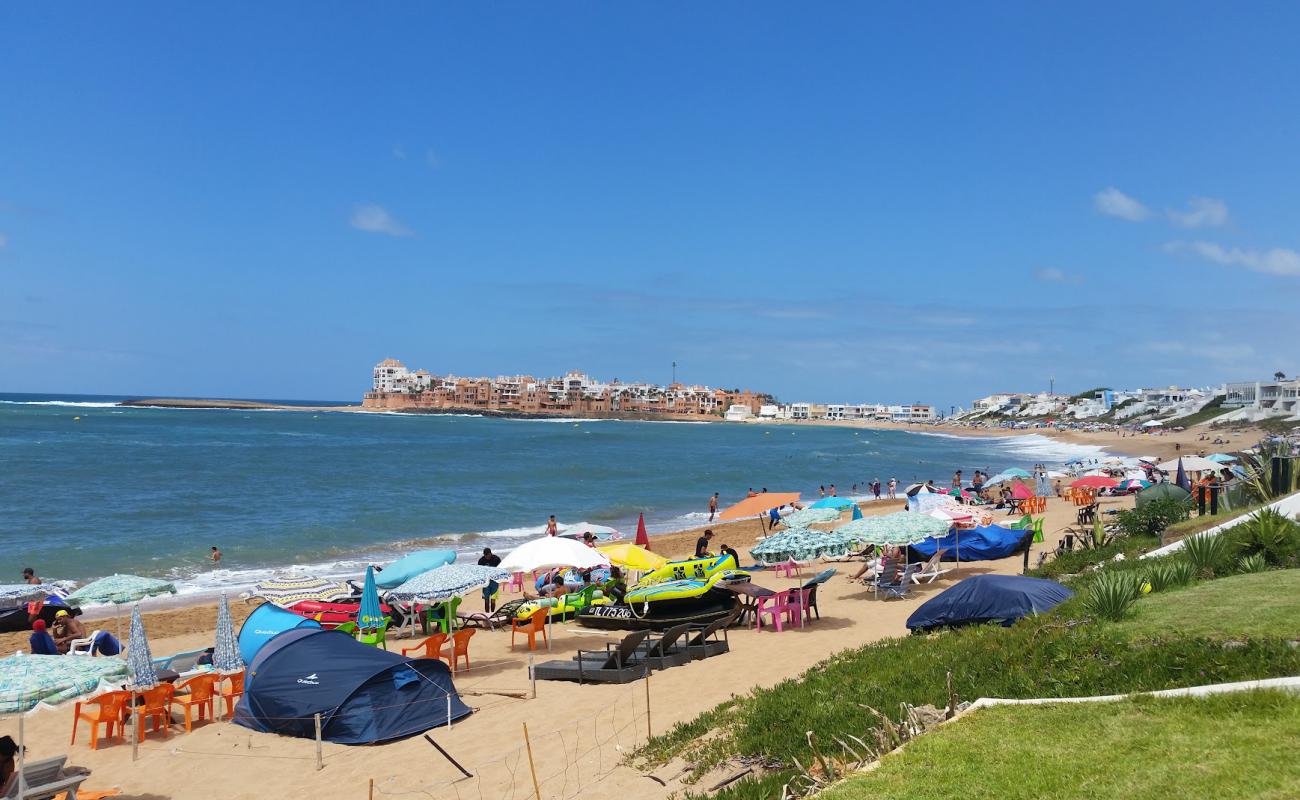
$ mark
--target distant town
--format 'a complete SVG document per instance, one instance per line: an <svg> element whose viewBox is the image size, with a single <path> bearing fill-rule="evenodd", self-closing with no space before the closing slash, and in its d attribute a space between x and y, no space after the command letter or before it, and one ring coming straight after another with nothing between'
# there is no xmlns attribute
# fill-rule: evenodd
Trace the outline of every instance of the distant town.
<svg viewBox="0 0 1300 800"><path fill-rule="evenodd" d="M969 408L949 407L947 415L930 404L779 402L772 394L744 389L723 389L702 385L605 382L575 370L560 377L538 378L526 375L487 377L438 376L422 369L411 371L400 361L388 357L373 367L372 389L364 395L363 408L378 410L485 413L506 416L572 416L706 419L745 422L771 420L865 420L910 423L956 422L1009 423L1050 420L1106 422L1120 425L1183 420L1191 421L1254 422L1270 418L1300 422L1300 379L1275 373L1272 380L1234 383L1202 388L1169 387L1122 390L1101 387L1070 396L1051 392L1003 392L976 399Z"/></svg>

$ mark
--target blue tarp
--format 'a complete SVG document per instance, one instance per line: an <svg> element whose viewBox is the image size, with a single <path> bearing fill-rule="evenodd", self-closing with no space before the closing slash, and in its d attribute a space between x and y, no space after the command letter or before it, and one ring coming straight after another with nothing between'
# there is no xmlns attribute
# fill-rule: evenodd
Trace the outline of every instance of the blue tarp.
<svg viewBox="0 0 1300 800"><path fill-rule="evenodd" d="M938 547L946 550L941 560L948 561L964 561L996 560L1007 557L1023 549L1022 541L1027 537L1032 538L1034 532L991 525L965 530L950 530L946 536L936 539L928 539L910 548L924 558L932 557Z"/></svg>
<svg viewBox="0 0 1300 800"><path fill-rule="evenodd" d="M937 627L992 622L1008 625L1026 615L1048 611L1073 596L1072 591L1053 581L1042 579L1003 575L978 575L966 579L924 603L908 619L906 625L910 630L926 630Z"/></svg>
<svg viewBox="0 0 1300 800"><path fill-rule="evenodd" d="M240 654L245 665L251 664L261 648L273 637L285 631L299 627L319 629L323 627L317 622L303 617L269 602L264 602L247 617L239 632L238 639Z"/></svg>
<svg viewBox="0 0 1300 800"><path fill-rule="evenodd" d="M383 589L393 589L412 578L437 567L454 562L456 555L454 551L446 550L427 550L411 553L397 560L376 574L376 585Z"/></svg>
<svg viewBox="0 0 1300 800"><path fill-rule="evenodd" d="M411 659L358 642L344 632L295 628L277 636L264 647L249 667L242 698L236 708L234 722L250 729L306 738L314 738L314 714L321 714L322 739L340 744L366 744L388 741L414 735L449 722L471 713L455 691L447 664L435 659Z"/></svg>

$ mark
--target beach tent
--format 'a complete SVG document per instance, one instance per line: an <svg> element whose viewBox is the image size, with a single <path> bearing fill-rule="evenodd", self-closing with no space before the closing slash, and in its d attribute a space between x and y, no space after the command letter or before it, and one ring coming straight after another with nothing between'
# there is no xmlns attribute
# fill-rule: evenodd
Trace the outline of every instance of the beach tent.
<svg viewBox="0 0 1300 800"><path fill-rule="evenodd" d="M1164 499L1185 500L1190 497L1190 492L1174 483L1157 483L1137 493L1135 503L1139 508L1152 501Z"/></svg>
<svg viewBox="0 0 1300 800"><path fill-rule="evenodd" d="M996 622L1006 626L1027 615L1046 612L1073 596L1074 592L1053 581L1019 576L986 574L967 578L924 603L908 618L906 625L912 631L924 631L939 627Z"/></svg>
<svg viewBox="0 0 1300 800"><path fill-rule="evenodd" d="M1164 425L1162 421L1156 420L1149 420L1149 421L1142 423L1142 427L1150 428Z"/></svg>
<svg viewBox="0 0 1300 800"><path fill-rule="evenodd" d="M282 632L296 628L307 628L318 629L322 627L319 622L306 618L265 601L247 617L240 630L238 638L240 656L245 665L250 664L263 646L271 639Z"/></svg>
<svg viewBox="0 0 1300 800"><path fill-rule="evenodd" d="M412 736L471 714L471 710L460 700L452 682L448 665L436 659L411 659L360 643L344 632L318 629L296 629L279 634L262 649L250 664L241 701L236 707L234 722L253 730L314 739L316 714L320 715L322 740L343 744L371 744Z"/></svg>
<svg viewBox="0 0 1300 800"><path fill-rule="evenodd" d="M942 560L949 561L970 561L993 560L1005 558L1022 551L1035 533L1031 530L1010 529L991 524L960 531L960 543L956 529L951 531L944 537L927 539L910 546L914 552L927 559L933 556L937 549L945 549Z"/></svg>
<svg viewBox="0 0 1300 800"><path fill-rule="evenodd" d="M425 550L411 553L399 559L383 569L376 577L376 587L384 589L391 589L422 573L455 561L456 555L452 550Z"/></svg>

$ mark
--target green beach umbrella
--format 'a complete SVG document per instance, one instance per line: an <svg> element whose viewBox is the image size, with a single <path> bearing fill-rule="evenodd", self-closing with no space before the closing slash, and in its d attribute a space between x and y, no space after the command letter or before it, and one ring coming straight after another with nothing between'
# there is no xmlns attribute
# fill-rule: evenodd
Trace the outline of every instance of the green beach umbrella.
<svg viewBox="0 0 1300 800"><path fill-rule="evenodd" d="M811 507L796 511L782 517L782 521L791 529L805 528L811 524L831 522L839 520L841 516L841 511L835 508L821 507Z"/></svg>
<svg viewBox="0 0 1300 800"><path fill-rule="evenodd" d="M175 595L176 589L173 583L161 580L131 575L116 574L92 582L69 594L66 599L70 605L79 607L83 605L108 603L121 604L136 602L147 597L170 593Z"/></svg>
<svg viewBox="0 0 1300 800"><path fill-rule="evenodd" d="M52 706L80 697L98 689L102 682L119 681L127 676L128 670L126 662L120 658L111 657L50 656L19 654L0 660L0 714L26 713L41 704Z"/></svg>
<svg viewBox="0 0 1300 800"><path fill-rule="evenodd" d="M823 556L840 556L847 552L849 545L849 539L836 532L824 532L797 528L780 532L764 540L750 550L750 554L761 563L772 564L790 560L807 561Z"/></svg>
<svg viewBox="0 0 1300 800"><path fill-rule="evenodd" d="M838 528L836 532L852 538L862 544L904 546L918 543L928 538L933 538L945 535L949 529L950 523L917 512L898 512L890 514L854 520Z"/></svg>

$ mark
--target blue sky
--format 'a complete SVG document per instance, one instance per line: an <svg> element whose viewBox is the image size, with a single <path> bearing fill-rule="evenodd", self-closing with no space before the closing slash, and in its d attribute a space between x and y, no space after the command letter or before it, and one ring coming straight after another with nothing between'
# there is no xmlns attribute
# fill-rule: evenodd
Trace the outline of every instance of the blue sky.
<svg viewBox="0 0 1300 800"><path fill-rule="evenodd" d="M0 32L0 391L359 398L374 362L389 355L440 374L550 373L578 367L605 378L667 381L673 359L683 380L774 391L785 400L965 403L990 391L1154 384L1202 385L1300 369L1300 57L1292 38L1300 23L1296 4L1111 3L1074 9L1055 4L720 4L220 4L151 4L5 7Z"/></svg>

